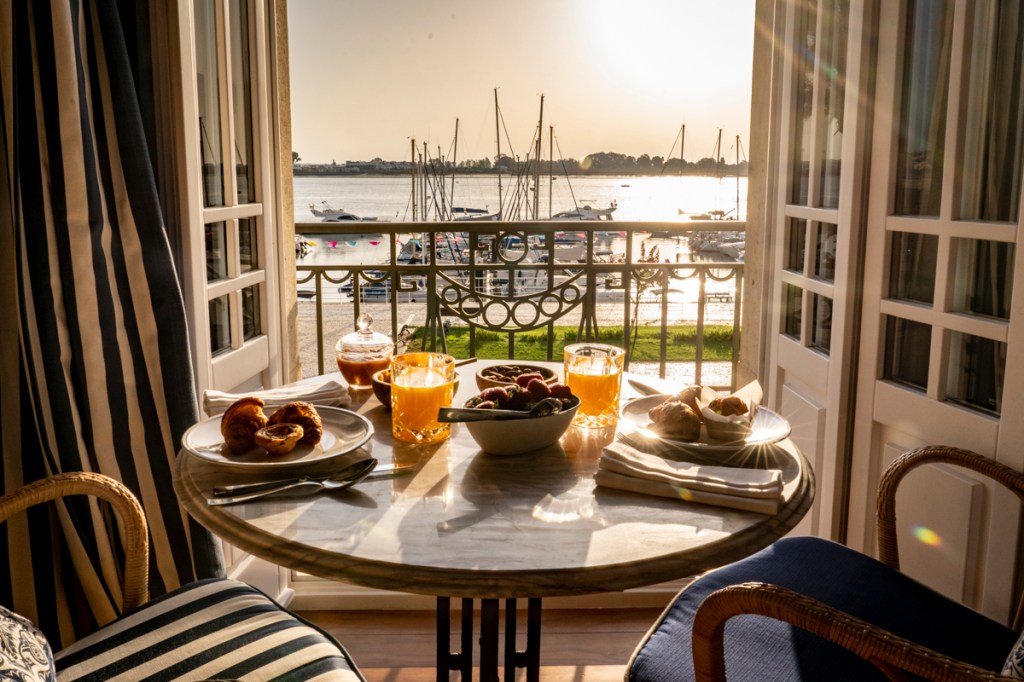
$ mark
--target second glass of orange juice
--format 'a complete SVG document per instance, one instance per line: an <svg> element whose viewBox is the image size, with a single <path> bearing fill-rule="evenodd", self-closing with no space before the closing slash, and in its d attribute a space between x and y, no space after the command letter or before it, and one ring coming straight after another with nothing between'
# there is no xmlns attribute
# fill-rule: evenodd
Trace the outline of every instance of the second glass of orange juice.
<svg viewBox="0 0 1024 682"><path fill-rule="evenodd" d="M598 428L615 425L618 419L619 399L625 351L621 348L604 344L582 343L566 346L564 350L564 377L573 394L580 398L581 403L573 423L579 427Z"/></svg>
<svg viewBox="0 0 1024 682"><path fill-rule="evenodd" d="M455 362L453 357L439 353L409 353L393 357L391 363L392 434L395 439L406 442L423 444L443 441L450 436L451 424L437 422L438 408L451 406L454 395Z"/></svg>

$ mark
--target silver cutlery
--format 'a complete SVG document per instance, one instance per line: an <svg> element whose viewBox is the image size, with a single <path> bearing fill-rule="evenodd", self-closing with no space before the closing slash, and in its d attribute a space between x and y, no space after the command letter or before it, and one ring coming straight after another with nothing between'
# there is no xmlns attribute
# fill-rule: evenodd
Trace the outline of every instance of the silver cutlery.
<svg viewBox="0 0 1024 682"><path fill-rule="evenodd" d="M361 460L340 471L320 475L306 476L249 483L243 483L215 486L212 490L213 495L217 497L249 492L254 492L266 488L274 488L302 480L317 481L329 480L343 481L351 476L363 474L363 468L368 460ZM361 480L384 478L409 473L415 468L415 464L402 465L386 464L376 466Z"/></svg>
<svg viewBox="0 0 1024 682"><path fill-rule="evenodd" d="M439 409L438 421L444 423L452 423L474 421L524 419L550 415L561 410L561 401L554 398L546 398L536 403L529 411L522 411L495 409L465 408L449 407Z"/></svg>
<svg viewBox="0 0 1024 682"><path fill-rule="evenodd" d="M676 392L667 384L661 389L653 385L633 379L627 379L631 387L643 395L672 394ZM665 380L654 380L660 382Z"/></svg>
<svg viewBox="0 0 1024 682"><path fill-rule="evenodd" d="M313 477L302 477L274 486L234 495L214 492L215 497L207 499L208 504L212 506L220 506L238 503L302 487L311 487L313 492L321 490L330 490L334 491L346 489L365 479L373 471L377 464L377 459L370 458L362 461L332 476L323 478Z"/></svg>

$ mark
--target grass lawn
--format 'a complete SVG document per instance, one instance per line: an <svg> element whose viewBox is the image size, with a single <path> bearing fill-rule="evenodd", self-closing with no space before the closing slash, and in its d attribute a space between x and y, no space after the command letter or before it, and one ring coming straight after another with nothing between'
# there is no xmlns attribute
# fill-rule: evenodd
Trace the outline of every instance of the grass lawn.
<svg viewBox="0 0 1024 682"><path fill-rule="evenodd" d="M666 360L671 361L692 361L696 359L697 325L677 325L667 327ZM733 347L733 329L731 325L705 325L703 337L703 361L727 361L732 359ZM661 331L660 327L639 327L635 343L629 344L631 362L655 362L659 360ZM547 359L547 332L542 330L515 334L515 359L523 361L539 361ZM476 349L474 355L481 359L508 359L508 343L506 335L482 330L476 332ZM449 354L457 358L469 357L469 328L456 327L449 330L447 337L447 349ZM577 341L577 327L561 327L555 326L552 359L561 360L563 346ZM602 327L596 341L618 346L623 346L623 327ZM409 350L417 350L421 343L421 328L409 343Z"/></svg>

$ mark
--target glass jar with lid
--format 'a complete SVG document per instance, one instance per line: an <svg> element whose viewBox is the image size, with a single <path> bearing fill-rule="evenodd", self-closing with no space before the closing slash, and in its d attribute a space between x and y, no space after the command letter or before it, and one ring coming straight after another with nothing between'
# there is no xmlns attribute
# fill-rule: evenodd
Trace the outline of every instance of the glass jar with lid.
<svg viewBox="0 0 1024 682"><path fill-rule="evenodd" d="M370 388L372 384L371 378L376 371L389 368L394 346L393 341L386 335L372 330L372 316L364 312L357 320L357 330L340 338L336 346L336 359L339 370L350 386L357 388Z"/></svg>

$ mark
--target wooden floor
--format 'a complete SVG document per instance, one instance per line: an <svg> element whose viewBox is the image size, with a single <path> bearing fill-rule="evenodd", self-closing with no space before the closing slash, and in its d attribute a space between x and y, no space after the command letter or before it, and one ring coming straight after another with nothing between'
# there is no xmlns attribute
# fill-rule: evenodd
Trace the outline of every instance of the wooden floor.
<svg viewBox="0 0 1024 682"><path fill-rule="evenodd" d="M550 610L543 611L540 678L542 682L621 682L631 653L660 614L661 609L596 609ZM299 614L328 631L345 646L369 682L431 682L435 680L435 617L433 611L306 611ZM458 650L459 613L452 612L452 648ZM521 629L525 627L526 613L521 611L519 619ZM525 680L525 672L520 670L516 680ZM459 675L452 673L449 678L456 681ZM474 661L478 661L479 651L474 651ZM525 646L522 632L519 647Z"/></svg>

